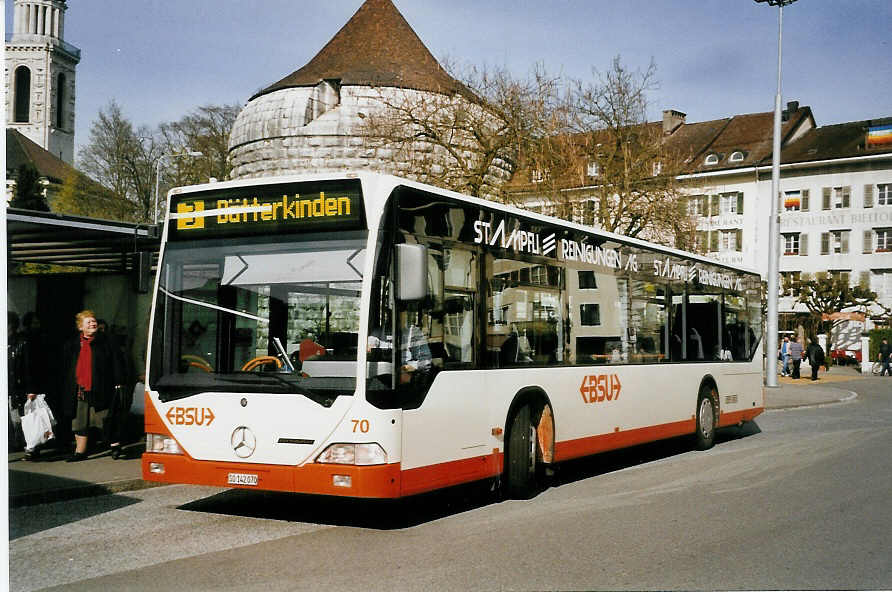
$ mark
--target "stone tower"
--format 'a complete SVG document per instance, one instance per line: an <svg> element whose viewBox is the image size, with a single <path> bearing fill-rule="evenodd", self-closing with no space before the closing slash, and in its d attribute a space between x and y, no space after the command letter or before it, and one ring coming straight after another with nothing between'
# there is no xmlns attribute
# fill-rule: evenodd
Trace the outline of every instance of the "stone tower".
<svg viewBox="0 0 892 592"><path fill-rule="evenodd" d="M5 58L7 127L18 131L49 152L68 163L72 163L74 158L75 97L75 69L80 60L80 50L64 41L64 16L67 8L65 0L14 0L13 36L6 44Z"/></svg>
<svg viewBox="0 0 892 592"><path fill-rule="evenodd" d="M390 0L366 0L354 15L306 65L257 93L249 101L237 118L230 137L229 151L233 166L232 179L292 174L335 172L353 170L410 175L411 165L391 150L372 145L359 133L363 119L376 109L383 109L382 94L436 94L473 99L470 91L444 70ZM508 174L496 170L491 176L502 181ZM431 147L420 147L420 153L431 153Z"/></svg>

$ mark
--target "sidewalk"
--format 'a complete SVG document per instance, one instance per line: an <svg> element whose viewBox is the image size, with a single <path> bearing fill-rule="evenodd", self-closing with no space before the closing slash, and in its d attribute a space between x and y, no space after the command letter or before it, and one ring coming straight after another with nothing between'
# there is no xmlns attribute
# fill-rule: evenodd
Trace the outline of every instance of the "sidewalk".
<svg viewBox="0 0 892 592"><path fill-rule="evenodd" d="M66 454L49 450L38 462L23 461L24 452L8 453L9 499L10 508L92 496L126 492L156 486L141 479L140 455L144 450L144 442L137 442L126 447L126 459L113 460L109 451L98 452L83 462L65 463ZM765 390L766 409L780 409L824 404L848 400L853 395L846 387L846 382L866 377L853 368L835 366L829 374L821 370L819 382L810 381L810 370L806 368L801 379L779 378L779 388Z"/></svg>

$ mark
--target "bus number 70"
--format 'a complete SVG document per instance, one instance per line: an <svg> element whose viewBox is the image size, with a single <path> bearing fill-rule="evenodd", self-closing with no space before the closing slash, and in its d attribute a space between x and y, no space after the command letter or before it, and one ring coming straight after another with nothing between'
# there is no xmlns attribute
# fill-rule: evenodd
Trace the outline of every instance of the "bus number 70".
<svg viewBox="0 0 892 592"><path fill-rule="evenodd" d="M368 419L352 419L353 429L354 434L358 431L362 433L368 433L370 429L370 425Z"/></svg>

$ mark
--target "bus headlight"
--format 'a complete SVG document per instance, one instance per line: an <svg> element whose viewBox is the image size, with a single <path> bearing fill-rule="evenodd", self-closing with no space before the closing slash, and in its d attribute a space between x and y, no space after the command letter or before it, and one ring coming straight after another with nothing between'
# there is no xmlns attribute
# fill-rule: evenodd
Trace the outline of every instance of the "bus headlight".
<svg viewBox="0 0 892 592"><path fill-rule="evenodd" d="M146 451L152 453L183 454L178 444L174 438L168 435L146 433Z"/></svg>
<svg viewBox="0 0 892 592"><path fill-rule="evenodd" d="M370 465L385 464L387 461L386 453L380 445L376 443L362 443L358 444L348 443L337 443L329 446L317 457L315 462L322 463L356 465Z"/></svg>

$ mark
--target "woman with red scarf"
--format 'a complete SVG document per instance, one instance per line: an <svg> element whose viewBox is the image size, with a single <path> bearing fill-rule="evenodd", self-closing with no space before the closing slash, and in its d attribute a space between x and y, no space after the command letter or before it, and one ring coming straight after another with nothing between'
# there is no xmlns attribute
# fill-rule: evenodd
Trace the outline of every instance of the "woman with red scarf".
<svg viewBox="0 0 892 592"><path fill-rule="evenodd" d="M76 449L69 463L87 459L88 434L91 427L101 429L113 399L116 387L122 383L123 366L116 349L104 333L97 332L98 327L95 314L88 309L76 314L76 325L79 331L79 336L65 344L63 351L65 370L63 376L63 400L65 416L72 418L72 430L75 435Z"/></svg>

